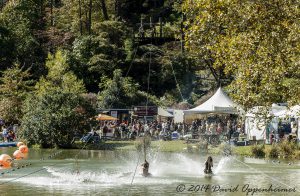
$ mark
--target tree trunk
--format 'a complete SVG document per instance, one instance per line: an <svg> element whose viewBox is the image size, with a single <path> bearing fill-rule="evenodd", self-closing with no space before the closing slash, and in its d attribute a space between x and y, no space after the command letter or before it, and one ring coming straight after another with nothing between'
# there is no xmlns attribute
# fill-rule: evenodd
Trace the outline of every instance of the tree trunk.
<svg viewBox="0 0 300 196"><path fill-rule="evenodd" d="M93 3L92 5L92 0L89 0L89 9L88 24L88 31L90 35L91 33L92 19L92 7Z"/></svg>
<svg viewBox="0 0 300 196"><path fill-rule="evenodd" d="M50 15L51 19L50 17L51 25L52 26L54 26L54 22L53 11L54 2L53 1L55 0L51 0L50 3Z"/></svg>
<svg viewBox="0 0 300 196"><path fill-rule="evenodd" d="M117 18L120 16L120 1L119 0L115 0L115 14Z"/></svg>
<svg viewBox="0 0 300 196"><path fill-rule="evenodd" d="M101 6L102 12L104 19L105 20L109 20L108 13L107 14L107 9L106 5L105 0L101 0Z"/></svg>
<svg viewBox="0 0 300 196"><path fill-rule="evenodd" d="M83 33L82 17L82 4L81 0L79 0L79 16L80 30L80 35L84 34Z"/></svg>
<svg viewBox="0 0 300 196"><path fill-rule="evenodd" d="M208 60L205 60L205 62L207 66L210 70L212 74L213 75L216 82L219 87L220 85L220 77L217 73L217 70L213 67L213 63L212 61L214 60L210 59L206 59Z"/></svg>
<svg viewBox="0 0 300 196"><path fill-rule="evenodd" d="M42 0L40 0L40 14L42 17L44 9L43 5L44 1Z"/></svg>

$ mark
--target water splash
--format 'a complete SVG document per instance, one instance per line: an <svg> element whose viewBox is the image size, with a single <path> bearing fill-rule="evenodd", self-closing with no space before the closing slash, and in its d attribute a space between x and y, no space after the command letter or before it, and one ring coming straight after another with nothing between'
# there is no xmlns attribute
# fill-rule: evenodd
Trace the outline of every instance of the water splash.
<svg viewBox="0 0 300 196"><path fill-rule="evenodd" d="M216 174L220 173L225 172L228 167L228 166L231 161L230 157L222 157L220 161L219 161L217 166L214 172Z"/></svg>

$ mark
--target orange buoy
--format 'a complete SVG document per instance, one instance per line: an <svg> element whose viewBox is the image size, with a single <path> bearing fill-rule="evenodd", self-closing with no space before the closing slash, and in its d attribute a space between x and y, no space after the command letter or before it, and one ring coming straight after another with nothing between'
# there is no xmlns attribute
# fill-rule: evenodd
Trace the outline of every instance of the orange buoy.
<svg viewBox="0 0 300 196"><path fill-rule="evenodd" d="M21 145L19 148L19 150L23 153L28 153L28 147L25 145Z"/></svg>
<svg viewBox="0 0 300 196"><path fill-rule="evenodd" d="M12 163L12 159L9 155L5 154L2 154L0 157L0 165L3 167L10 167Z"/></svg>
<svg viewBox="0 0 300 196"><path fill-rule="evenodd" d="M18 142L17 145L17 147L19 147L23 145L26 145L22 142Z"/></svg>
<svg viewBox="0 0 300 196"><path fill-rule="evenodd" d="M17 150L13 153L13 157L18 160L23 159L25 157L23 153L19 150Z"/></svg>

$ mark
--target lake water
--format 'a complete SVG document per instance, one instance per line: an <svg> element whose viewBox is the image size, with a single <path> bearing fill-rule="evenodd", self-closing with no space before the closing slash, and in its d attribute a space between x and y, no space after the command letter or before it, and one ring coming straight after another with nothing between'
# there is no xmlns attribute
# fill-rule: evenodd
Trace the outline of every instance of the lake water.
<svg viewBox="0 0 300 196"><path fill-rule="evenodd" d="M46 195L229 195L249 195L253 193L251 189L257 188L270 190L259 193L254 193L254 195L300 195L300 162L281 162L250 158L226 157L214 157L214 176L206 176L203 174L204 164L206 156L202 155L174 153L150 152L147 159L149 160L151 177L146 178L141 176L140 168L138 166L134 177L136 166L142 163L143 156L139 156L137 152L120 151L70 150L48 150L30 149L27 159L19 161L14 161L14 166L9 169L4 169L0 170L0 182L0 195L10 195L37 195L41 196ZM0 148L0 154L6 153L12 155L16 148ZM290 189L288 193L282 191ZM58 153L55 156L51 157L54 153Z"/></svg>

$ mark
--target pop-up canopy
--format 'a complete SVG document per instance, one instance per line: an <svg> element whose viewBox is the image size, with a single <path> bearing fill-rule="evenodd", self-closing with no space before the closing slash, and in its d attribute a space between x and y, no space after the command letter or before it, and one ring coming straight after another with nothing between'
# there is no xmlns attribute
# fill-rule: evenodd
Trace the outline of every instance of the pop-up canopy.
<svg viewBox="0 0 300 196"><path fill-rule="evenodd" d="M192 109L184 111L184 114L196 114L215 113L219 113L234 114L238 113L237 108L236 110L237 105L230 99L220 87L212 97L202 104Z"/></svg>
<svg viewBox="0 0 300 196"><path fill-rule="evenodd" d="M281 118L287 118L285 117L295 118L299 118L300 116L300 105L296 105L294 106L293 106L285 110L280 111L274 114L274 116Z"/></svg>
<svg viewBox="0 0 300 196"><path fill-rule="evenodd" d="M112 121L119 120L117 118L107 115L103 114L99 114L96 118L96 120L101 121Z"/></svg>

